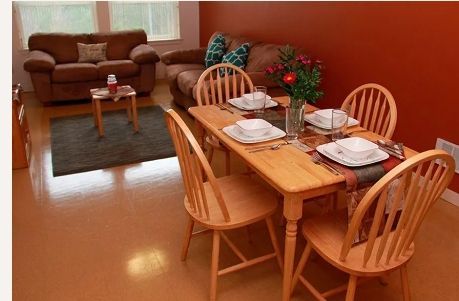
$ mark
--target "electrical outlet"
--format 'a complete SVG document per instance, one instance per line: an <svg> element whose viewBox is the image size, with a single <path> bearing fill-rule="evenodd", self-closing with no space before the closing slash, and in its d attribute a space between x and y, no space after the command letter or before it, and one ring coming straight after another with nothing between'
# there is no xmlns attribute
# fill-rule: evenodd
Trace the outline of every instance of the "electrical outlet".
<svg viewBox="0 0 459 301"><path fill-rule="evenodd" d="M440 138L437 138L435 149L441 149L445 151L451 155L454 159L456 164L456 168L455 172L459 174L459 145L453 143Z"/></svg>

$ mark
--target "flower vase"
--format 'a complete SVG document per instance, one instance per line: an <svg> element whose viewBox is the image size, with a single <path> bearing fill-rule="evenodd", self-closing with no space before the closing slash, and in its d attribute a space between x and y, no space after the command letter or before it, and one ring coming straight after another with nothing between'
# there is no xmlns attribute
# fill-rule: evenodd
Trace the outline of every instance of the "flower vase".
<svg viewBox="0 0 459 301"><path fill-rule="evenodd" d="M301 132L304 131L304 114L305 100L299 100L290 98L289 105L286 109L286 129L287 135L289 139L296 139Z"/></svg>

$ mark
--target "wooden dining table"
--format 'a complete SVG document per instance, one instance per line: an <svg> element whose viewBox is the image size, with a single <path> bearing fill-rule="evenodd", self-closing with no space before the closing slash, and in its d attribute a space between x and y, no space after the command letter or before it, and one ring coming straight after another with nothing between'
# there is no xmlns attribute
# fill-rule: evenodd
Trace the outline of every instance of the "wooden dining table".
<svg viewBox="0 0 459 301"><path fill-rule="evenodd" d="M332 193L345 188L345 179L343 175L336 175L322 165L315 164L311 159L310 155L301 150L293 145L285 145L274 151L270 150L249 153L248 146L254 146L271 145L285 140L279 139L253 144L246 144L238 142L226 134L222 130L225 126L233 125L236 121L245 119L239 110L232 108L228 110L224 110L214 105L198 106L189 108L188 112L195 118L198 142L203 146L205 132L210 133L218 138L224 145L270 185L283 195L283 214L286 220L282 294L282 300L286 301L290 299L292 277L294 268L294 260L298 227L298 221L302 216L302 208L304 200ZM348 128L348 134L366 138L373 141L383 137L357 126ZM288 105L288 97L279 97L275 99L282 106ZM405 154L408 158L417 152L405 147ZM313 106L306 105L305 112L311 112L317 109Z"/></svg>

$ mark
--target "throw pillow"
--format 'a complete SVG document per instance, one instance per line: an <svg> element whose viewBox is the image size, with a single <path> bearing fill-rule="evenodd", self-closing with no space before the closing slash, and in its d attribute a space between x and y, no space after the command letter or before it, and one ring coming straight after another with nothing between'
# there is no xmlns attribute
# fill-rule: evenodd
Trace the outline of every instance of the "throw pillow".
<svg viewBox="0 0 459 301"><path fill-rule="evenodd" d="M89 44L77 43L79 57L78 62L83 63L96 63L100 61L107 61L106 54L107 43L93 44Z"/></svg>
<svg viewBox="0 0 459 301"><path fill-rule="evenodd" d="M244 69L246 65L248 57L250 45L249 43L244 43L236 49L225 54L222 59L222 63L229 63L234 65L242 69ZM220 75L224 75L224 70L222 67L220 70ZM233 70L228 70L229 74L233 74Z"/></svg>
<svg viewBox="0 0 459 301"><path fill-rule="evenodd" d="M218 34L212 41L208 47L205 58L205 64L206 68L208 68L216 64L220 63L225 52L225 39L222 34Z"/></svg>

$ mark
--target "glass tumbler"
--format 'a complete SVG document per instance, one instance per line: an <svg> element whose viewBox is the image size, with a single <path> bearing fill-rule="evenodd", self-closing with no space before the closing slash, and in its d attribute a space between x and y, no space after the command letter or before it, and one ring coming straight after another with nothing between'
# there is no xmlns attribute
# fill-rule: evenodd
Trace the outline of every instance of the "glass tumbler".
<svg viewBox="0 0 459 301"><path fill-rule="evenodd" d="M264 113L266 102L267 88L264 86L255 86L253 90L252 97L253 95L253 104L254 112L257 117L262 117Z"/></svg>
<svg viewBox="0 0 459 301"><path fill-rule="evenodd" d="M346 133L347 129L348 119L348 114L346 110L338 109L334 109L332 110L331 131L331 136L333 141L339 140L345 138Z"/></svg>

